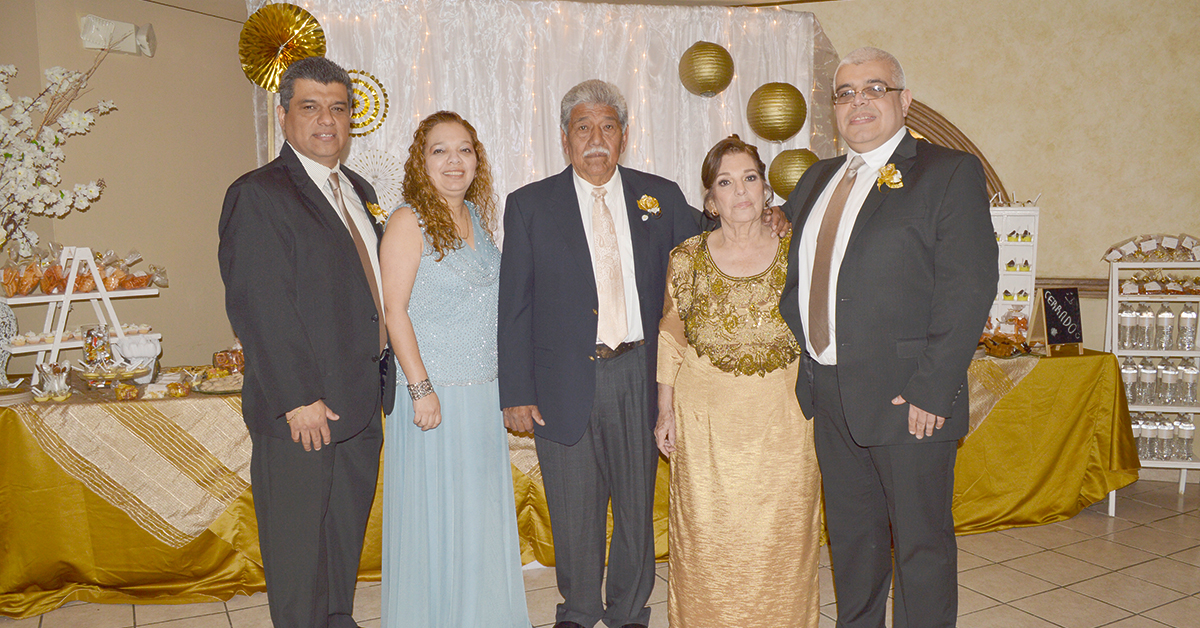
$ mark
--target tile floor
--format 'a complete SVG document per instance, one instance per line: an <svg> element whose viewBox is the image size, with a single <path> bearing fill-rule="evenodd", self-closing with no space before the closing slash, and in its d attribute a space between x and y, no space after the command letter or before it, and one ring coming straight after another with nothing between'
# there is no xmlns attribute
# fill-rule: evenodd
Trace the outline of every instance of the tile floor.
<svg viewBox="0 0 1200 628"><path fill-rule="evenodd" d="M1069 520L1050 525L959 537L960 628L1164 628L1194 628L1200 625L1200 485L1190 484L1181 497L1174 482L1142 480L1118 492L1117 518L1108 518L1103 500ZM34 618L18 621L0 617L0 628L121 628L151 626L158 628L270 628L265 593L249 597L238 596L227 602L179 605L108 605L76 603ZM524 571L530 617L535 627L552 626L556 604L561 600L556 590L553 569L545 568ZM365 628L379 626L380 587L366 582L358 588L356 616ZM823 550L820 572L822 606L821 628L834 627L834 595L827 554ZM651 627L666 627L666 564L658 565L658 582L651 600L653 612Z"/></svg>

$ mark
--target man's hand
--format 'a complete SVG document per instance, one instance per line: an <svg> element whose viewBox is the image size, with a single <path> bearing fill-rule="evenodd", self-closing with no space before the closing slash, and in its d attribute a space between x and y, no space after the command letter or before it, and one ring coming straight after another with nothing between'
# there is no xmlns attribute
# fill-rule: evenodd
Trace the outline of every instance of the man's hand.
<svg viewBox="0 0 1200 628"><path fill-rule="evenodd" d="M537 405L527 405L523 406L507 407L502 410L505 427L513 432L522 433L529 433L533 431L535 422L539 425L544 426L545 424L539 411Z"/></svg>
<svg viewBox="0 0 1200 628"><path fill-rule="evenodd" d="M323 400L319 399L314 403L296 408L285 415L291 432L292 440L303 444L305 451L320 450L322 446L330 443L330 432L327 421L337 421L340 417L326 406Z"/></svg>
<svg viewBox="0 0 1200 628"><path fill-rule="evenodd" d="M791 230L791 223L783 212L779 206L772 206L764 210L762 217L764 224L770 227L771 231L780 238Z"/></svg>
<svg viewBox="0 0 1200 628"><path fill-rule="evenodd" d="M927 436L931 436L935 429L941 429L945 421L945 417L935 415L910 404L908 420L909 424L909 432L919 440ZM900 405L908 402L902 397L898 395L890 402L894 405Z"/></svg>

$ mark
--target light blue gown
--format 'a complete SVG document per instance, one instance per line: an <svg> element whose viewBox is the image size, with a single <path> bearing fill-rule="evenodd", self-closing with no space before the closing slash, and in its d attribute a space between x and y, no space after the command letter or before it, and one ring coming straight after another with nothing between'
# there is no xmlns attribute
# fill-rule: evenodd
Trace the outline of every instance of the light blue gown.
<svg viewBox="0 0 1200 628"><path fill-rule="evenodd" d="M476 208L468 202L473 221L476 249L464 244L440 260L427 242L408 307L423 362L440 401L442 421L438 427L424 432L413 424L414 413L403 372L399 371L396 405L385 426L382 562L382 627L387 628L461 628L469 626L528 628L529 624L520 559L508 442L499 405L496 343L499 253L481 226Z"/></svg>

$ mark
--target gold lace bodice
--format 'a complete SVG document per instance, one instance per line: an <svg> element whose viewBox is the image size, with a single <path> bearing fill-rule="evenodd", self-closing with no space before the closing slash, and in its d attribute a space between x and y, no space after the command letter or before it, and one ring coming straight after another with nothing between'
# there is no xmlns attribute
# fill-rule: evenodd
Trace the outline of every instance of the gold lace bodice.
<svg viewBox="0 0 1200 628"><path fill-rule="evenodd" d="M761 376L792 363L800 355L800 348L780 314L778 301L787 276L787 256L791 234L780 239L774 260L764 272L751 277L731 277L722 272L713 261L707 246L708 231L682 243L671 252L669 294L674 304L668 303L667 319L676 315L681 322L687 343L700 356L707 356L715 367L729 373ZM671 327L669 320L664 320L667 328Z"/></svg>

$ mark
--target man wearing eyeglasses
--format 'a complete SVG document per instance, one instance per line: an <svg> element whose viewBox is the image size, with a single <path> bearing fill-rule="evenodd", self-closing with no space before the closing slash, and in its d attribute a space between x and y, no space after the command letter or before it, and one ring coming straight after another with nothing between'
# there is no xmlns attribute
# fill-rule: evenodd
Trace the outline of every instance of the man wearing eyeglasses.
<svg viewBox="0 0 1200 628"><path fill-rule="evenodd" d="M787 281L781 297L780 311L805 351L796 394L806 417L813 418L816 449L821 470L840 628L882 628L895 565L894 624L896 628L954 627L957 613L956 547L951 509L956 441L967 433L969 410L966 372L995 294L998 277L997 256L982 165L976 157L916 139L904 126L911 99L900 64L889 52L861 47L841 61L834 79L834 103L838 130L848 149L847 155L820 161L807 170L783 207L794 226Z"/></svg>

